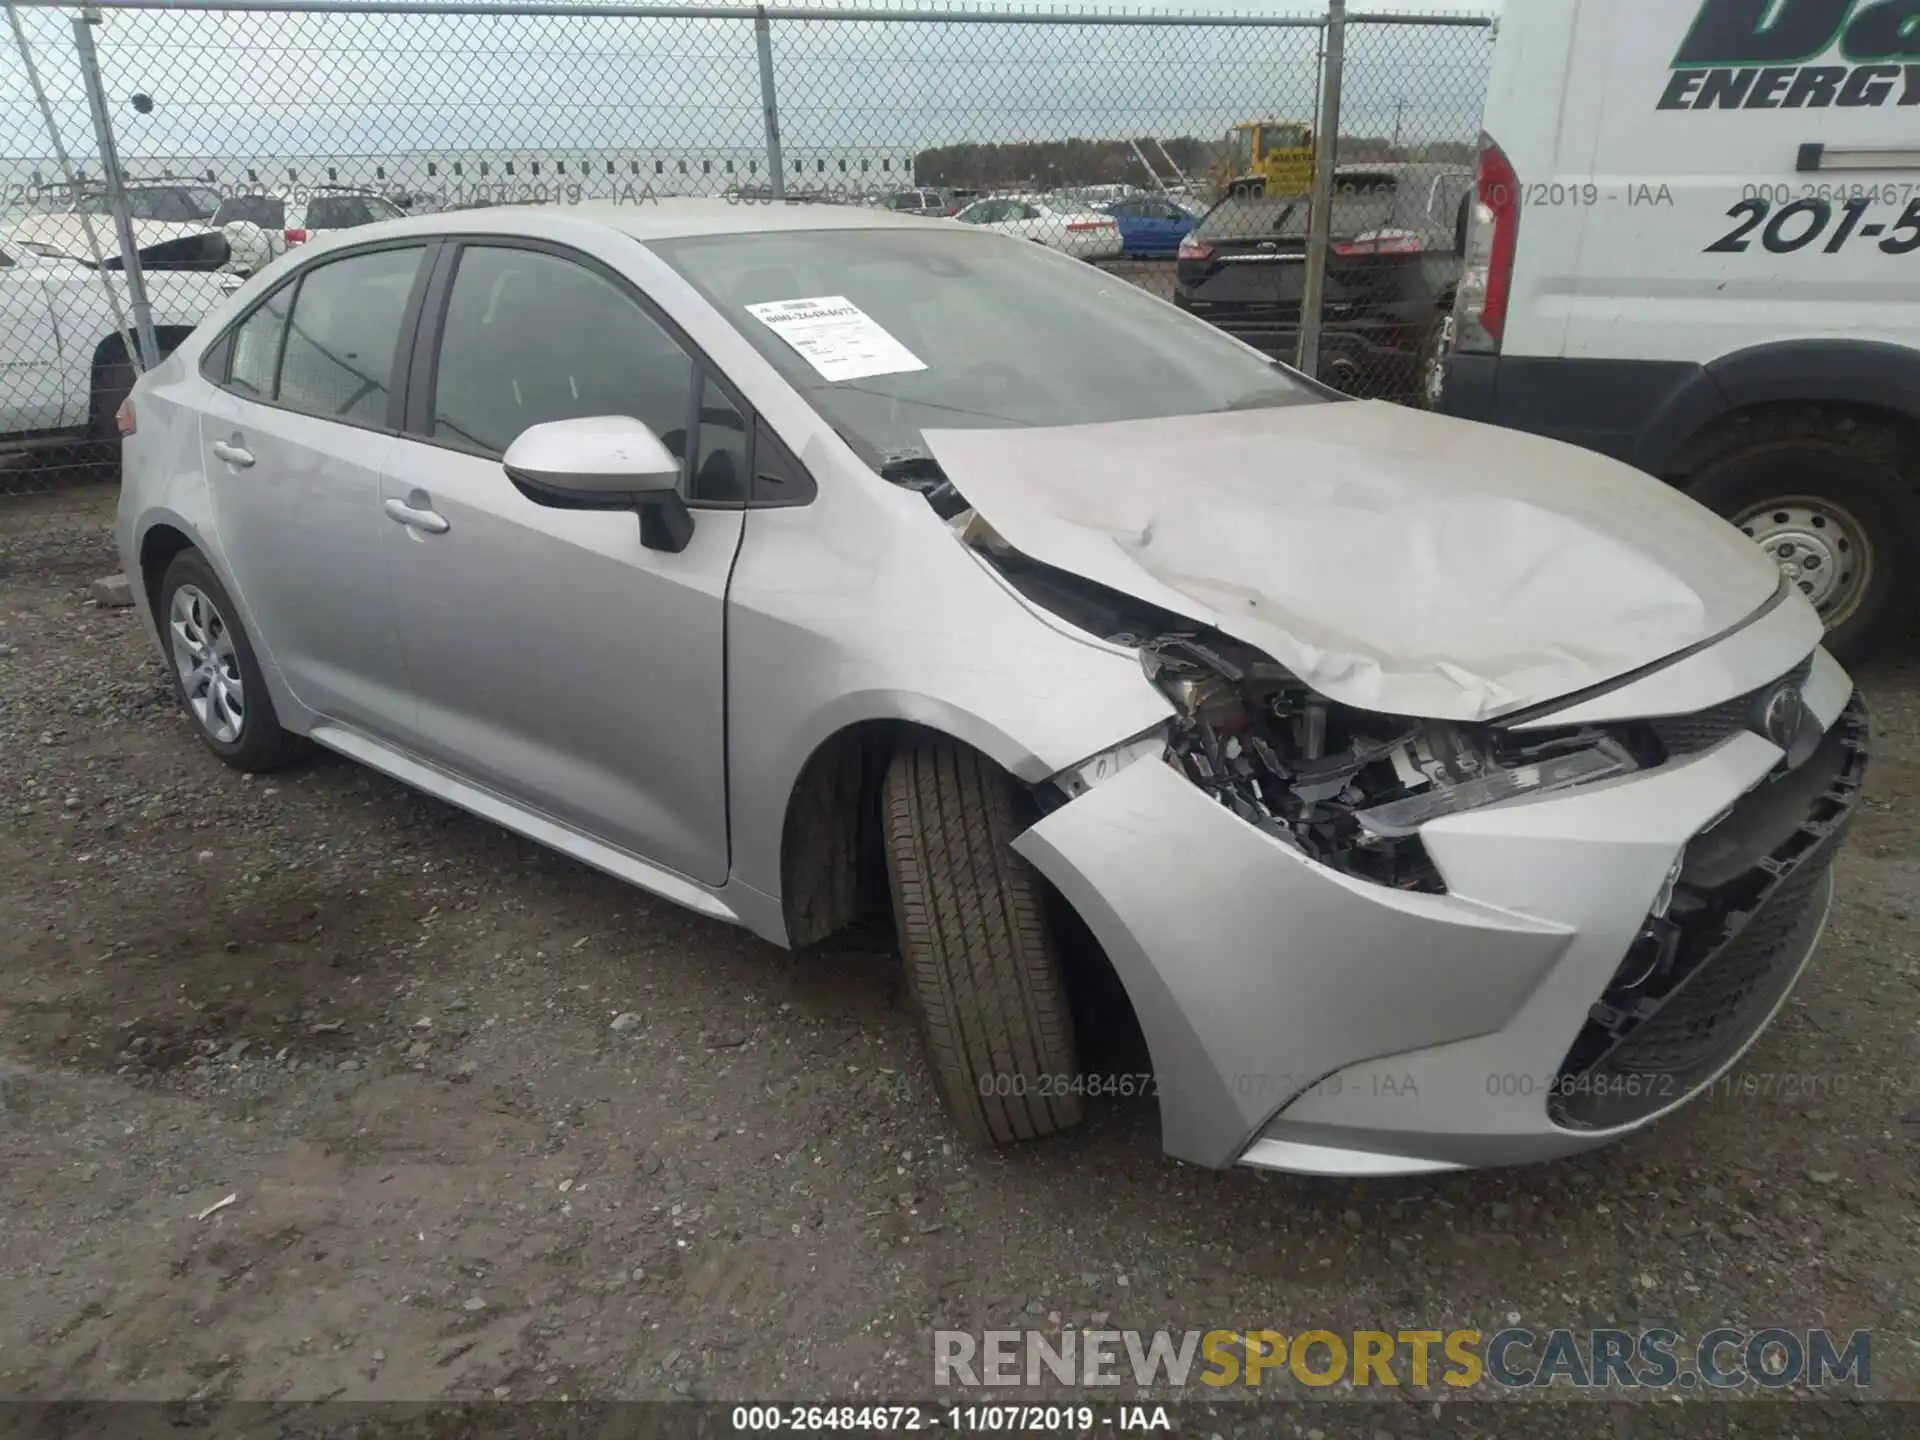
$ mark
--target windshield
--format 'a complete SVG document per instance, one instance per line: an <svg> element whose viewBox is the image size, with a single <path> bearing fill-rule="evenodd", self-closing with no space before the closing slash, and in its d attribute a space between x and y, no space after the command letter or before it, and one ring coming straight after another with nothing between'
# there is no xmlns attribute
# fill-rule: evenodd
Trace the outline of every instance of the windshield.
<svg viewBox="0 0 1920 1440"><path fill-rule="evenodd" d="M1023 241L980 232L889 229L700 236L652 243L654 250L701 292L869 463L878 468L927 455L924 429L1071 425L1302 403L1319 398L1294 374L1116 277ZM809 342L797 326L764 322L746 307L827 298L855 307L851 327L804 359L789 341Z"/></svg>

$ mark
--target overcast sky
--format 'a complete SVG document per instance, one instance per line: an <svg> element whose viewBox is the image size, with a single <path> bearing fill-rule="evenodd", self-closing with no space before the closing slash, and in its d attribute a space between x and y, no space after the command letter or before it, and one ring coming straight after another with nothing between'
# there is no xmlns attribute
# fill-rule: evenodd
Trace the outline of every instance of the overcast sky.
<svg viewBox="0 0 1920 1440"><path fill-rule="evenodd" d="M751 21L177 12L110 12L95 33L120 144L129 161L162 156L370 155L419 150L750 151L762 146L760 97ZM782 136L792 149L862 147L903 152L953 142L1221 134L1237 120L1314 117L1320 32L1269 26L953 24L783 21L772 26ZM1343 131L1401 135L1403 140L1472 139L1484 91L1491 32L1451 27L1354 25L1349 32ZM73 58L69 12L21 11L70 148L91 157L91 132ZM0 46L0 155L49 153L8 35ZM1216 0L1207 14L1311 15L1311 8ZM1396 13L1461 13L1428 0L1397 0ZM1164 12L1165 8L1112 0L1102 13ZM136 91L154 96L154 112L141 116L129 103Z"/></svg>

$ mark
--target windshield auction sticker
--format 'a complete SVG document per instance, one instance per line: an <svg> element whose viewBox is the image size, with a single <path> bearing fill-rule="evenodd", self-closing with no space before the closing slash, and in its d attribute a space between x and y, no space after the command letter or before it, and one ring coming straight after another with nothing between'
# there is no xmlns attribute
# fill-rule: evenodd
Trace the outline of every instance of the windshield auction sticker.
<svg viewBox="0 0 1920 1440"><path fill-rule="evenodd" d="M862 310L840 295L775 301L745 306L746 310L771 329L829 382L924 370L927 366Z"/></svg>

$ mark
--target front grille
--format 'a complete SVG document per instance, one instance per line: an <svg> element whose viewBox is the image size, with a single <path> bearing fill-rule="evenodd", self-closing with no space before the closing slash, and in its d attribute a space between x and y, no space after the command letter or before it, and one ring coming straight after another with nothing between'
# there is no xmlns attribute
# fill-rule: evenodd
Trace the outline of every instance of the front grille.
<svg viewBox="0 0 1920 1440"><path fill-rule="evenodd" d="M1678 1102L1718 1073L1755 1034L1792 986L1824 915L1831 863L1853 815L1866 765L1868 729L1864 708L1857 696L1804 764L1748 793L1723 820L1693 843L1666 916L1651 918L1587 1020L1561 1066L1547 1100L1549 1116L1572 1130L1606 1129L1630 1123Z"/></svg>
<svg viewBox="0 0 1920 1440"><path fill-rule="evenodd" d="M1785 675L1749 693L1690 714L1653 719L1647 723L1669 756L1687 755L1708 749L1731 736L1750 728L1757 699L1784 681L1804 683L1810 675L1812 660L1810 656Z"/></svg>

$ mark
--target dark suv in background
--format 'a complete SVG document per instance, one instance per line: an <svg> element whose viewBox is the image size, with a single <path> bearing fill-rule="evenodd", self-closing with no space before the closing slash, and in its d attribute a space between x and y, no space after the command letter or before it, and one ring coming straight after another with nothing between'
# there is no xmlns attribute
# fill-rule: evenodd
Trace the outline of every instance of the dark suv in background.
<svg viewBox="0 0 1920 1440"><path fill-rule="evenodd" d="M1440 353L1441 329L1460 275L1474 172L1467 166L1418 163L1348 165L1337 169L1318 377L1350 394L1409 399L1420 393L1423 366ZM1298 338L1310 209L1309 195L1231 194L1214 205L1179 246L1173 303L1280 359L1292 361Z"/></svg>
<svg viewBox="0 0 1920 1440"><path fill-rule="evenodd" d="M876 202L879 207L897 212L933 217L949 217L955 214L958 208L951 194L934 187L921 187L898 192L882 197Z"/></svg>

